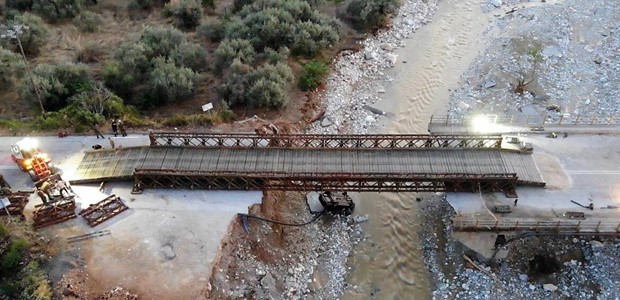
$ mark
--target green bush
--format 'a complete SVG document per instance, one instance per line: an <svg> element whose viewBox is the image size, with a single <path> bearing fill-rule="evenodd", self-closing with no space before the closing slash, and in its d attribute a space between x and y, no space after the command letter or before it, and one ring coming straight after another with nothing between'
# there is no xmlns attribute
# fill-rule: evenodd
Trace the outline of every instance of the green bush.
<svg viewBox="0 0 620 300"><path fill-rule="evenodd" d="M191 69L194 71L201 71L205 69L207 65L207 53L206 49L202 46L198 44L192 43L186 43L179 45L172 50L170 54L170 59L172 59L178 67L186 67Z"/></svg>
<svg viewBox="0 0 620 300"><path fill-rule="evenodd" d="M20 39L23 49L26 54L37 54L42 46L46 44L48 36L48 27L45 23L39 16L27 12L22 14L16 15L12 22L15 24L20 24L27 25L29 28L20 35Z"/></svg>
<svg viewBox="0 0 620 300"><path fill-rule="evenodd" d="M284 47L280 47L277 51L270 48L265 48L263 54L261 55L261 59L273 64L286 60L290 54L290 52L288 48L283 46Z"/></svg>
<svg viewBox="0 0 620 300"><path fill-rule="evenodd" d="M0 65L2 66L0 69L0 90L9 86L12 84L15 78L20 78L25 70L25 65L22 56L7 49L0 47Z"/></svg>
<svg viewBox="0 0 620 300"><path fill-rule="evenodd" d="M237 38L249 40L257 51L261 52L266 47L274 49L284 46L291 48L293 52L310 56L315 55L317 51L338 41L339 37L337 24L334 20L330 20L313 8L306 2L302 0L256 0L250 5L246 5L226 24L225 37L231 39Z"/></svg>
<svg viewBox="0 0 620 300"><path fill-rule="evenodd" d="M317 88L322 81L325 75L327 75L329 71L329 67L324 64L316 61L312 61L304 65L304 68L300 76L299 83L298 85L301 90L306 91L313 90Z"/></svg>
<svg viewBox="0 0 620 300"><path fill-rule="evenodd" d="M129 73L136 77L141 77L146 76L151 67L149 61L152 56L153 58L153 50L148 45L143 42L128 42L121 45L116 51L114 56L117 61L120 62L123 72Z"/></svg>
<svg viewBox="0 0 620 300"><path fill-rule="evenodd" d="M102 23L102 19L98 14L88 11L83 11L78 16L73 19L73 23L76 28L83 32L98 32L99 28Z"/></svg>
<svg viewBox="0 0 620 300"><path fill-rule="evenodd" d="M103 78L105 86L109 88L117 94L125 98L129 98L131 96L133 87L137 81L136 75L131 72L126 72L124 67L119 61L113 60L106 63L103 68L102 73Z"/></svg>
<svg viewBox="0 0 620 300"><path fill-rule="evenodd" d="M56 111L63 108L67 105L67 100L72 96L81 92L91 89L94 83L87 66L82 64L62 63L63 64L53 65L42 64L37 66L33 71L33 76L36 83L44 106L47 111ZM32 93L32 87L30 87L29 92Z"/></svg>
<svg viewBox="0 0 620 300"><path fill-rule="evenodd" d="M2 238L6 236L7 235L7 231L6 229L2 223L0 223L0 238Z"/></svg>
<svg viewBox="0 0 620 300"><path fill-rule="evenodd" d="M224 78L224 82L219 88L220 96L230 105L247 105L255 107L280 108L285 105L288 101L286 94L288 87L294 78L291 68L287 65L283 63L277 63L276 65L266 64L254 70L251 66L242 63L239 59L235 59L231 65Z"/></svg>
<svg viewBox="0 0 620 300"><path fill-rule="evenodd" d="M130 10L134 9L138 9L147 10L157 7L161 7L165 5L168 1L169 0L132 0L129 4L129 8Z"/></svg>
<svg viewBox="0 0 620 300"><path fill-rule="evenodd" d="M199 25L196 29L197 34L204 37L210 41L217 42L221 41L224 37L225 26L223 22L217 19L208 19Z"/></svg>
<svg viewBox="0 0 620 300"><path fill-rule="evenodd" d="M200 22L202 15L202 6L199 0L181 0L171 4L167 5L166 9L167 13L175 18L175 23L177 27L188 29L192 29L196 27Z"/></svg>
<svg viewBox="0 0 620 300"><path fill-rule="evenodd" d="M33 5L33 0L6 0L6 8L8 9L12 9L20 11L24 11L31 10Z"/></svg>
<svg viewBox="0 0 620 300"><path fill-rule="evenodd" d="M20 296L21 299L30 299L43 300L52 299L53 293L49 281L46 276L46 272L42 269L36 261L32 261L22 270L23 276L20 283L23 289Z"/></svg>
<svg viewBox="0 0 620 300"><path fill-rule="evenodd" d="M158 57L153 60L154 69L150 73L147 92L150 102L144 104L148 106L153 106L165 103L171 103L183 101L194 96L196 89L196 85L199 78L198 74L188 68L176 66L173 61Z"/></svg>
<svg viewBox="0 0 620 300"><path fill-rule="evenodd" d="M186 38L184 33L173 27L146 27L142 33L140 41L144 43L152 51L150 57L156 57L161 56L167 58L173 49L177 46L186 42Z"/></svg>
<svg viewBox="0 0 620 300"><path fill-rule="evenodd" d="M251 65L254 61L256 55L253 47L250 42L251 41L240 39L228 39L221 42L214 54L215 56L215 61L214 65L215 71L221 73L237 58L242 63Z"/></svg>
<svg viewBox="0 0 620 300"><path fill-rule="evenodd" d="M29 246L27 241L21 238L13 240L9 246L8 250L0 260L0 264L1 268L0 269L4 275L10 274L16 271L19 266L21 262L23 257L22 257L24 249Z"/></svg>
<svg viewBox="0 0 620 300"><path fill-rule="evenodd" d="M288 100L286 91L287 91L290 84L294 79L293 73L290 67L284 63L277 63L276 65L266 64L257 69L253 74L253 83L249 90L250 105L258 107L263 107L279 109L287 104Z"/></svg>
<svg viewBox="0 0 620 300"><path fill-rule="evenodd" d="M75 17L80 14L81 8L85 0L33 0L32 10L36 13L50 20L51 21L56 22L65 19L71 19Z"/></svg>
<svg viewBox="0 0 620 300"><path fill-rule="evenodd" d="M343 12L338 14L343 18L350 21L357 29L367 29L381 26L386 20L389 15L396 12L400 5L400 0L350 0L347 1Z"/></svg>
<svg viewBox="0 0 620 300"><path fill-rule="evenodd" d="M69 98L68 102L78 108L80 108L95 115L102 115L108 117L125 115L128 111L124 104L124 101L119 97L103 86L99 85L95 85L92 90L84 91ZM90 117L87 119L79 120L79 123L86 124L92 124Z"/></svg>
<svg viewBox="0 0 620 300"><path fill-rule="evenodd" d="M203 7L207 7L213 9L216 7L215 0L201 0L201 3Z"/></svg>
<svg viewBox="0 0 620 300"><path fill-rule="evenodd" d="M253 0L234 0L233 4L233 8L234 12L237 12L241 10L245 5L252 4Z"/></svg>
<svg viewBox="0 0 620 300"><path fill-rule="evenodd" d="M95 63L100 61L100 59L104 54L103 50L100 44L93 42L89 42L84 45L80 45L80 46L76 51L75 58L76 62L83 63Z"/></svg>

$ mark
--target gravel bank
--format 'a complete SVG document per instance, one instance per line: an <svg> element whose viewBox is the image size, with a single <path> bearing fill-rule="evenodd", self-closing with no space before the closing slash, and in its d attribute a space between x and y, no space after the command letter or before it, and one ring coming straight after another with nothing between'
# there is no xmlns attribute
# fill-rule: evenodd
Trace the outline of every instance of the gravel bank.
<svg viewBox="0 0 620 300"><path fill-rule="evenodd" d="M620 55L620 2L611 0L605 1L568 0L545 4L524 1L517 5L505 5L496 8L490 4L484 7L496 16L496 28L500 34L462 77L463 86L452 93L450 115L461 115L483 113L527 115L546 114L550 121L557 120L563 113L565 118L575 119L577 115L583 116L600 115L618 115L620 107ZM520 78L529 83L522 95L514 92Z"/></svg>

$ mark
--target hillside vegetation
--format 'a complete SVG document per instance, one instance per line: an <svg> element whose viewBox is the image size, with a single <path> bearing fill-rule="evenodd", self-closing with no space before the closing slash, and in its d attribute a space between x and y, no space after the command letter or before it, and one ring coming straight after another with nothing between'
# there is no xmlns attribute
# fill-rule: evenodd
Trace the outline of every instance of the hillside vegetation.
<svg viewBox="0 0 620 300"><path fill-rule="evenodd" d="M162 124L175 126L192 125L202 126L234 119L241 114L268 113L275 116L284 109L297 110L305 92L315 90L329 71L329 63L341 48L349 48L358 36L384 25L388 16L398 8L399 0L237 0L233 1L203 0L130 0L0 0L0 32L4 37L0 42L0 62L1 126L15 133L23 128L38 130L66 129L78 132L88 130L94 122L102 122L114 116L122 117L131 126ZM199 108L208 101L216 105L215 113L203 114ZM24 63L17 38L10 34L15 28L28 63Z"/></svg>

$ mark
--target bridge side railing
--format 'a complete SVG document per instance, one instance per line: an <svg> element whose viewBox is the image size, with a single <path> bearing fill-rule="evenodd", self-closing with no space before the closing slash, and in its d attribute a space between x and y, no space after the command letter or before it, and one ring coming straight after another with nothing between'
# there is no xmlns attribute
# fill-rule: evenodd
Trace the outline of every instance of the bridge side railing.
<svg viewBox="0 0 620 300"><path fill-rule="evenodd" d="M495 115L469 115L463 116L435 115L431 116L430 124L457 125L463 125L474 124L482 119L485 123L505 125L529 125L534 126L541 125L606 125L620 125L620 115L561 115L552 119L548 118L546 114L541 115L505 115L501 116Z"/></svg>
<svg viewBox="0 0 620 300"><path fill-rule="evenodd" d="M543 221L520 220L508 219L489 220L471 219L464 219L456 217L452 220L454 231L488 231L492 232L507 231L554 232L620 232L620 222L608 222L589 220L565 220Z"/></svg>
<svg viewBox="0 0 620 300"><path fill-rule="evenodd" d="M244 148L267 147L294 148L327 149L358 149L363 148L367 149L376 148L384 149L415 148L500 148L502 139L501 135L329 135L295 134L267 135L243 134L199 133L165 132L152 132L149 136L151 146L174 146L197 147L226 148Z"/></svg>
<svg viewBox="0 0 620 300"><path fill-rule="evenodd" d="M473 192L481 190L498 191L513 191L516 186L517 178L516 174L501 173L497 174L419 173L327 173L306 172L300 173L276 172L245 172L217 171L196 171L149 169L135 169L134 174L134 192L138 192L145 188L173 188L243 190L331 191L386 191L465 192Z"/></svg>

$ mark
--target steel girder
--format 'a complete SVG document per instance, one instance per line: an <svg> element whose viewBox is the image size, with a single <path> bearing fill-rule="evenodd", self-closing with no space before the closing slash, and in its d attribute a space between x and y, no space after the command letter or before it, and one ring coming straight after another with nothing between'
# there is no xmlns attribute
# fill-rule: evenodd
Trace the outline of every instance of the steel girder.
<svg viewBox="0 0 620 300"><path fill-rule="evenodd" d="M474 192L479 190L513 192L516 186L517 180L517 174L426 174L422 173L408 174L361 173L353 174L331 173L298 173L270 172L244 173L221 171L196 171L145 169L137 169L134 173L134 193L139 193L145 188L180 188L222 190L272 190L305 191L374 191L397 192L401 191L434 192Z"/></svg>
<svg viewBox="0 0 620 300"><path fill-rule="evenodd" d="M307 148L311 149L348 148L442 148L500 148L502 139L501 135L326 135L304 134L286 134L269 136L265 135L247 134L194 133L164 132L151 133L149 137L151 146L176 146L199 147L232 148L272 147L291 148Z"/></svg>
<svg viewBox="0 0 620 300"><path fill-rule="evenodd" d="M113 194L109 196L97 203L91 205L87 208L83 210L79 213L86 221L90 227L94 227L119 214L128 209L128 208L122 201L119 197Z"/></svg>

